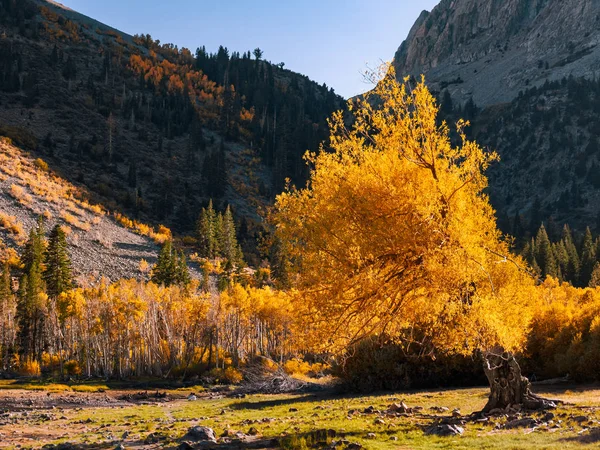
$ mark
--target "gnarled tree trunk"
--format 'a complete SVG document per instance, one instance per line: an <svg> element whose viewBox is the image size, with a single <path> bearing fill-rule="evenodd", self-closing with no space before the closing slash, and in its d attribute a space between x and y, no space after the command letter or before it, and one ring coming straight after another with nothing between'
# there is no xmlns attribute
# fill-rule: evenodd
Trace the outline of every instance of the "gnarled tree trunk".
<svg viewBox="0 0 600 450"><path fill-rule="evenodd" d="M529 379L521 375L521 371L520 367L512 354L508 353L496 354L489 353L484 356L484 370L489 382L491 391L487 405L484 407L483 412L489 412L495 409L506 409L507 407L519 405L523 408L530 410L548 409L556 407L556 401L542 398L531 392Z"/></svg>

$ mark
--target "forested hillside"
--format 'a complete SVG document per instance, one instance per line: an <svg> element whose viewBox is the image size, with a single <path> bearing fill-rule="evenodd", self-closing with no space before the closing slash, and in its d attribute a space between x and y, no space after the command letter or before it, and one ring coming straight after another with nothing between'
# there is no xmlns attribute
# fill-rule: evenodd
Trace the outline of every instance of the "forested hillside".
<svg viewBox="0 0 600 450"><path fill-rule="evenodd" d="M200 210L212 198L221 211L230 203L242 232L245 249L255 254L255 240L259 219L258 211L282 189L287 177L301 186L308 175L302 157L307 149L315 150L326 135L325 119L342 104L332 90L265 60L260 49L241 53L221 47L213 54L200 45L196 51L154 41L149 35L128 36L75 13L45 2L3 0L0 4L0 58L2 70L0 78L0 132L45 161L62 176L87 187L96 201L151 223L169 225L179 234L193 235Z"/></svg>

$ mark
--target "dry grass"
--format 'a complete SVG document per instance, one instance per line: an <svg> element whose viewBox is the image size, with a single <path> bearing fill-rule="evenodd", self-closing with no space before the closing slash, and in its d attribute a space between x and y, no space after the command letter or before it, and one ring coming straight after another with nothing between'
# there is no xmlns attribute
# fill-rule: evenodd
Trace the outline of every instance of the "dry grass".
<svg viewBox="0 0 600 450"><path fill-rule="evenodd" d="M27 239L27 235L22 224L17 220L15 216L10 216L0 211L0 227L5 229L15 237L15 241L21 246Z"/></svg>
<svg viewBox="0 0 600 450"><path fill-rule="evenodd" d="M88 231L91 229L91 225L89 223L81 222L79 219L69 212L63 211L61 214L61 218L67 223L72 226L84 231Z"/></svg>

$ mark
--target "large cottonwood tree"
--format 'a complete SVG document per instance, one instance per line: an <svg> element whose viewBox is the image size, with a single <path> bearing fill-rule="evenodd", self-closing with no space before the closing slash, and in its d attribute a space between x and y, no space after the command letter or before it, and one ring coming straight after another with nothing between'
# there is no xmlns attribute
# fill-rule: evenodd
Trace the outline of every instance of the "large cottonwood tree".
<svg viewBox="0 0 600 450"><path fill-rule="evenodd" d="M386 68L383 78L366 98L349 103L351 121L340 111L330 119L330 149L306 156L313 169L306 189L290 189L278 196L273 214L277 235L289 249L298 295L298 307L303 309L313 343L329 350L342 348L366 336L384 333L422 348L423 352L442 351L447 353L470 354L479 349L493 354L520 349L531 314L528 302L534 283L518 257L510 255L509 247L496 227L494 212L484 191L487 181L484 172L497 157L466 138L463 132L466 122L456 124L460 145L452 145L448 125L437 120L438 106L422 80L414 85L398 82L392 68ZM494 394L493 398L505 399L509 403L523 403L519 393L529 394L529 389L519 389L515 395ZM502 358L495 358L488 368L496 368ZM501 406L501 401L489 406Z"/></svg>

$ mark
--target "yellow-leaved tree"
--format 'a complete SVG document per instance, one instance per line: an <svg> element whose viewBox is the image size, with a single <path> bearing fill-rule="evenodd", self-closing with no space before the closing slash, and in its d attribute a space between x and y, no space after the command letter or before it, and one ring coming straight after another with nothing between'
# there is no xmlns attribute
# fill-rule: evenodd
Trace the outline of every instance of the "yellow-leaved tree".
<svg viewBox="0 0 600 450"><path fill-rule="evenodd" d="M461 121L456 125L461 144L452 146L448 126L437 119L438 105L422 80L411 87L408 82L398 82L393 69L386 66L377 87L362 100L350 101L348 105L353 117L350 129L342 112L335 113L330 120L330 150L322 148L319 154L307 154L308 163L314 166L307 187L299 190L292 188L278 196L272 216L278 238L285 243L291 261L297 308L302 310L313 345L329 351L339 351L364 337L384 333L399 340L421 346L424 352L442 351L448 354L471 354L478 349L485 352L492 393L487 409L505 405L536 401L510 352L521 349L531 314L530 302L534 296L535 282L526 272L520 258L510 255L509 248L497 228L493 210L484 191L488 183L483 171L498 157L465 138L463 130L467 123ZM509 391L498 387L510 372L517 381Z"/></svg>

